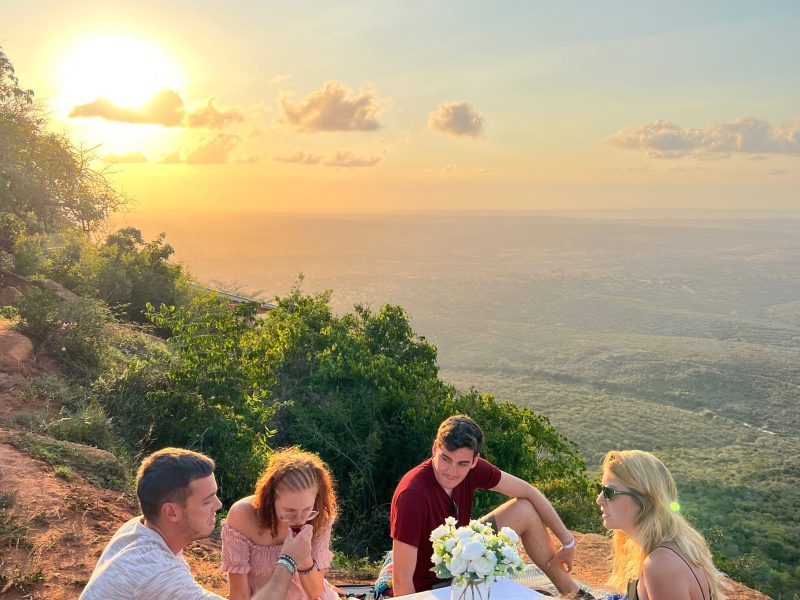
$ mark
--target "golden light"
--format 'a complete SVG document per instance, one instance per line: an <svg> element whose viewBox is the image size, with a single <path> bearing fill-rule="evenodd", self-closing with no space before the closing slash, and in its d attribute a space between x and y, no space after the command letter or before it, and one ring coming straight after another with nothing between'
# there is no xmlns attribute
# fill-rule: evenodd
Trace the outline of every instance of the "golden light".
<svg viewBox="0 0 800 600"><path fill-rule="evenodd" d="M180 92L182 86L179 73L164 51L152 42L131 37L109 36L85 40L66 53L61 72L62 91L57 102L59 109L67 112L75 106L103 98L121 107L134 108L141 107L159 91L167 87Z"/></svg>

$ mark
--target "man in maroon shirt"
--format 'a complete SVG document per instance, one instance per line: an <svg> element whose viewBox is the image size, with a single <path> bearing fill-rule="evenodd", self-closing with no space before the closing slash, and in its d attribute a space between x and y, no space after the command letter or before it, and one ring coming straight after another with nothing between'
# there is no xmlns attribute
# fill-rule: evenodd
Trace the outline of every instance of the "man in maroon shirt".
<svg viewBox="0 0 800 600"><path fill-rule="evenodd" d="M456 517L459 525L467 525L471 517L474 490L487 489L504 494L512 499L480 519L492 524L495 530L508 525L518 533L529 556L547 575L563 595L578 592L580 588L570 576L575 550L575 540L550 503L539 490L528 483L499 469L480 457L483 441L483 432L474 420L464 415L457 415L447 419L440 425L430 458L404 475L395 491L391 506L391 535L393 539L393 590L395 597L431 589L438 584L450 584L437 579L431 571L433 549L429 537L432 530L443 523L448 516ZM563 544L559 549L555 548L548 533L548 527Z"/></svg>

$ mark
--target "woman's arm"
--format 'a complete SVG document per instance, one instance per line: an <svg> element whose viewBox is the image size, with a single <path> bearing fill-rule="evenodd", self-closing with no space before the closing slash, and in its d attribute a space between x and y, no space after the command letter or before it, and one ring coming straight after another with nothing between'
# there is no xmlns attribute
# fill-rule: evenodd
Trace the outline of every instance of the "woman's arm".
<svg viewBox="0 0 800 600"><path fill-rule="evenodd" d="M229 600L250 600L249 583L247 574L237 573L228 573L229 583Z"/></svg>
<svg viewBox="0 0 800 600"><path fill-rule="evenodd" d="M298 573L300 582L308 597L313 600L314 599L323 596L325 584L324 579L324 572L317 568L310 560L308 564L298 564ZM311 571L304 575L299 572L311 568Z"/></svg>

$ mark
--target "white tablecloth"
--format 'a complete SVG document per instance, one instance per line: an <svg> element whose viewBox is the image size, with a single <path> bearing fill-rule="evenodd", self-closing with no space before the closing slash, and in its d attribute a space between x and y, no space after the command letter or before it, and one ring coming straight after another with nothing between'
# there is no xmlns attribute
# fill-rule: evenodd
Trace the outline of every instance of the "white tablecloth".
<svg viewBox="0 0 800 600"><path fill-rule="evenodd" d="M547 597L520 584L506 578L500 578L492 585L491 596L492 600L520 600L543 599ZM450 600L450 587L445 587L434 590L417 593L400 597L406 600Z"/></svg>

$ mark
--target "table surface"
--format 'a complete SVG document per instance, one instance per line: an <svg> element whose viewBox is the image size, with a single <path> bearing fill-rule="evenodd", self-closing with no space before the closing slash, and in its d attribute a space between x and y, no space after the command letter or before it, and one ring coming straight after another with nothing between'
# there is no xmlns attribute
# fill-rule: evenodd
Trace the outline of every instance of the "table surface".
<svg viewBox="0 0 800 600"><path fill-rule="evenodd" d="M503 577L504 578L498 578L492 587L491 595L493 600L521 600L544 599L547 597L516 582ZM402 597L408 600L450 600L450 587L445 587L434 590L416 593Z"/></svg>

